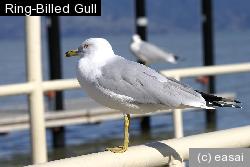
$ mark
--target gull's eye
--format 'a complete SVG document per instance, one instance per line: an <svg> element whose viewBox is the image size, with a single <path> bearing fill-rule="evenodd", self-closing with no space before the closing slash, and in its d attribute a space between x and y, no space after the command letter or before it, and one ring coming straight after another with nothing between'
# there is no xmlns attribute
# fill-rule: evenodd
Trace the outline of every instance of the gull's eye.
<svg viewBox="0 0 250 167"><path fill-rule="evenodd" d="M89 47L89 45L88 44L84 44L84 46L83 46L85 49Z"/></svg>

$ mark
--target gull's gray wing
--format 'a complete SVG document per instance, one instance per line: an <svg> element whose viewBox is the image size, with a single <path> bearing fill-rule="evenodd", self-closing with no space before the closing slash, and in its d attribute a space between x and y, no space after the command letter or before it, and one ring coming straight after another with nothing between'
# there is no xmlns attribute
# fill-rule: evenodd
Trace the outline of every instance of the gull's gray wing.
<svg viewBox="0 0 250 167"><path fill-rule="evenodd" d="M125 59L121 57L119 57L102 68L102 76L97 79L99 86L113 93L130 97L134 100L134 103L143 104L163 104L169 107L175 108L184 105L198 107L205 105L205 101L198 92L194 91L191 87L184 85L177 81L171 78L167 78L161 75L155 71L145 66Z"/></svg>
<svg viewBox="0 0 250 167"><path fill-rule="evenodd" d="M145 56L145 59L148 59L149 62L153 62L161 60L163 60L173 63L175 60L175 56L171 53L167 53L169 52L164 51L161 49L150 43L142 41L140 45L139 51L138 52L144 56Z"/></svg>

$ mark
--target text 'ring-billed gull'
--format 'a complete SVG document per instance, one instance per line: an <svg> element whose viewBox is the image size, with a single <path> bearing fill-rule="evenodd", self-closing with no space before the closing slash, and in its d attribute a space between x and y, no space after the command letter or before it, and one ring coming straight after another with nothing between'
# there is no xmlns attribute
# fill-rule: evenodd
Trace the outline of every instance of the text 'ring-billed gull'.
<svg viewBox="0 0 250 167"><path fill-rule="evenodd" d="M107 149L113 152L123 152L127 150L129 141L129 132L128 132L130 120L130 114L141 114L149 112L154 112L158 110L162 110L182 108L202 108L211 109L215 106L224 107L232 107L241 108L235 103L241 103L238 101L210 95L194 90L190 87L181 83L174 79L165 77L150 68L135 62L130 61L120 56L114 54L111 46L108 41L102 38L91 38L84 41L77 49L66 52L66 57L79 56L80 58L77 65L77 78L80 84L85 90L89 96L101 104L108 107L119 110L124 113L124 142L123 146Z"/></svg>

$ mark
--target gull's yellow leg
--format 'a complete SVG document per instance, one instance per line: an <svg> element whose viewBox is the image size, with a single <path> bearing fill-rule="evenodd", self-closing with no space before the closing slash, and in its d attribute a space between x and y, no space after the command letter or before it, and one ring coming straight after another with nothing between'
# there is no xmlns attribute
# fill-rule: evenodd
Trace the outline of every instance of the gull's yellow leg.
<svg viewBox="0 0 250 167"><path fill-rule="evenodd" d="M124 142L123 146L120 146L112 148L107 148L106 150L110 151L114 153L122 153L126 151L128 147L129 141L129 131L130 119L130 115L128 114L124 114Z"/></svg>

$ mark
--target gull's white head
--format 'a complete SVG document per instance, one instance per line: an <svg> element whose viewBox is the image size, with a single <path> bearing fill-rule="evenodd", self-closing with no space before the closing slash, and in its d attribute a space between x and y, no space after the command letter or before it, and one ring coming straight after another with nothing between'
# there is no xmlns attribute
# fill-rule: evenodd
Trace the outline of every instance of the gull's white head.
<svg viewBox="0 0 250 167"><path fill-rule="evenodd" d="M95 80L96 77L101 75L101 68L116 57L116 56L113 51L111 46L107 40L102 38L90 38L86 40L85 40L77 49L66 52L65 55L67 57L75 56L79 56L81 58L78 60L77 67L77 77L80 83L82 83L83 78L85 81L91 81Z"/></svg>
<svg viewBox="0 0 250 167"><path fill-rule="evenodd" d="M138 34L134 34L132 37L132 41L130 45L130 48L133 53L137 56L139 55L135 54L140 50L140 46L142 42L142 40Z"/></svg>
<svg viewBox="0 0 250 167"><path fill-rule="evenodd" d="M132 37L133 42L141 42L142 41L141 37L137 34L134 34Z"/></svg>
<svg viewBox="0 0 250 167"><path fill-rule="evenodd" d="M177 60L180 58L172 53L169 53L168 56L165 57L165 59L168 63L169 62L173 64L177 64Z"/></svg>
<svg viewBox="0 0 250 167"><path fill-rule="evenodd" d="M105 56L114 55L114 53L110 44L106 39L102 38L90 38L86 40L75 50L71 50L65 53L65 56L68 57L75 56L79 56L82 58L87 57L92 58L90 57L95 57L99 55L101 56Z"/></svg>

